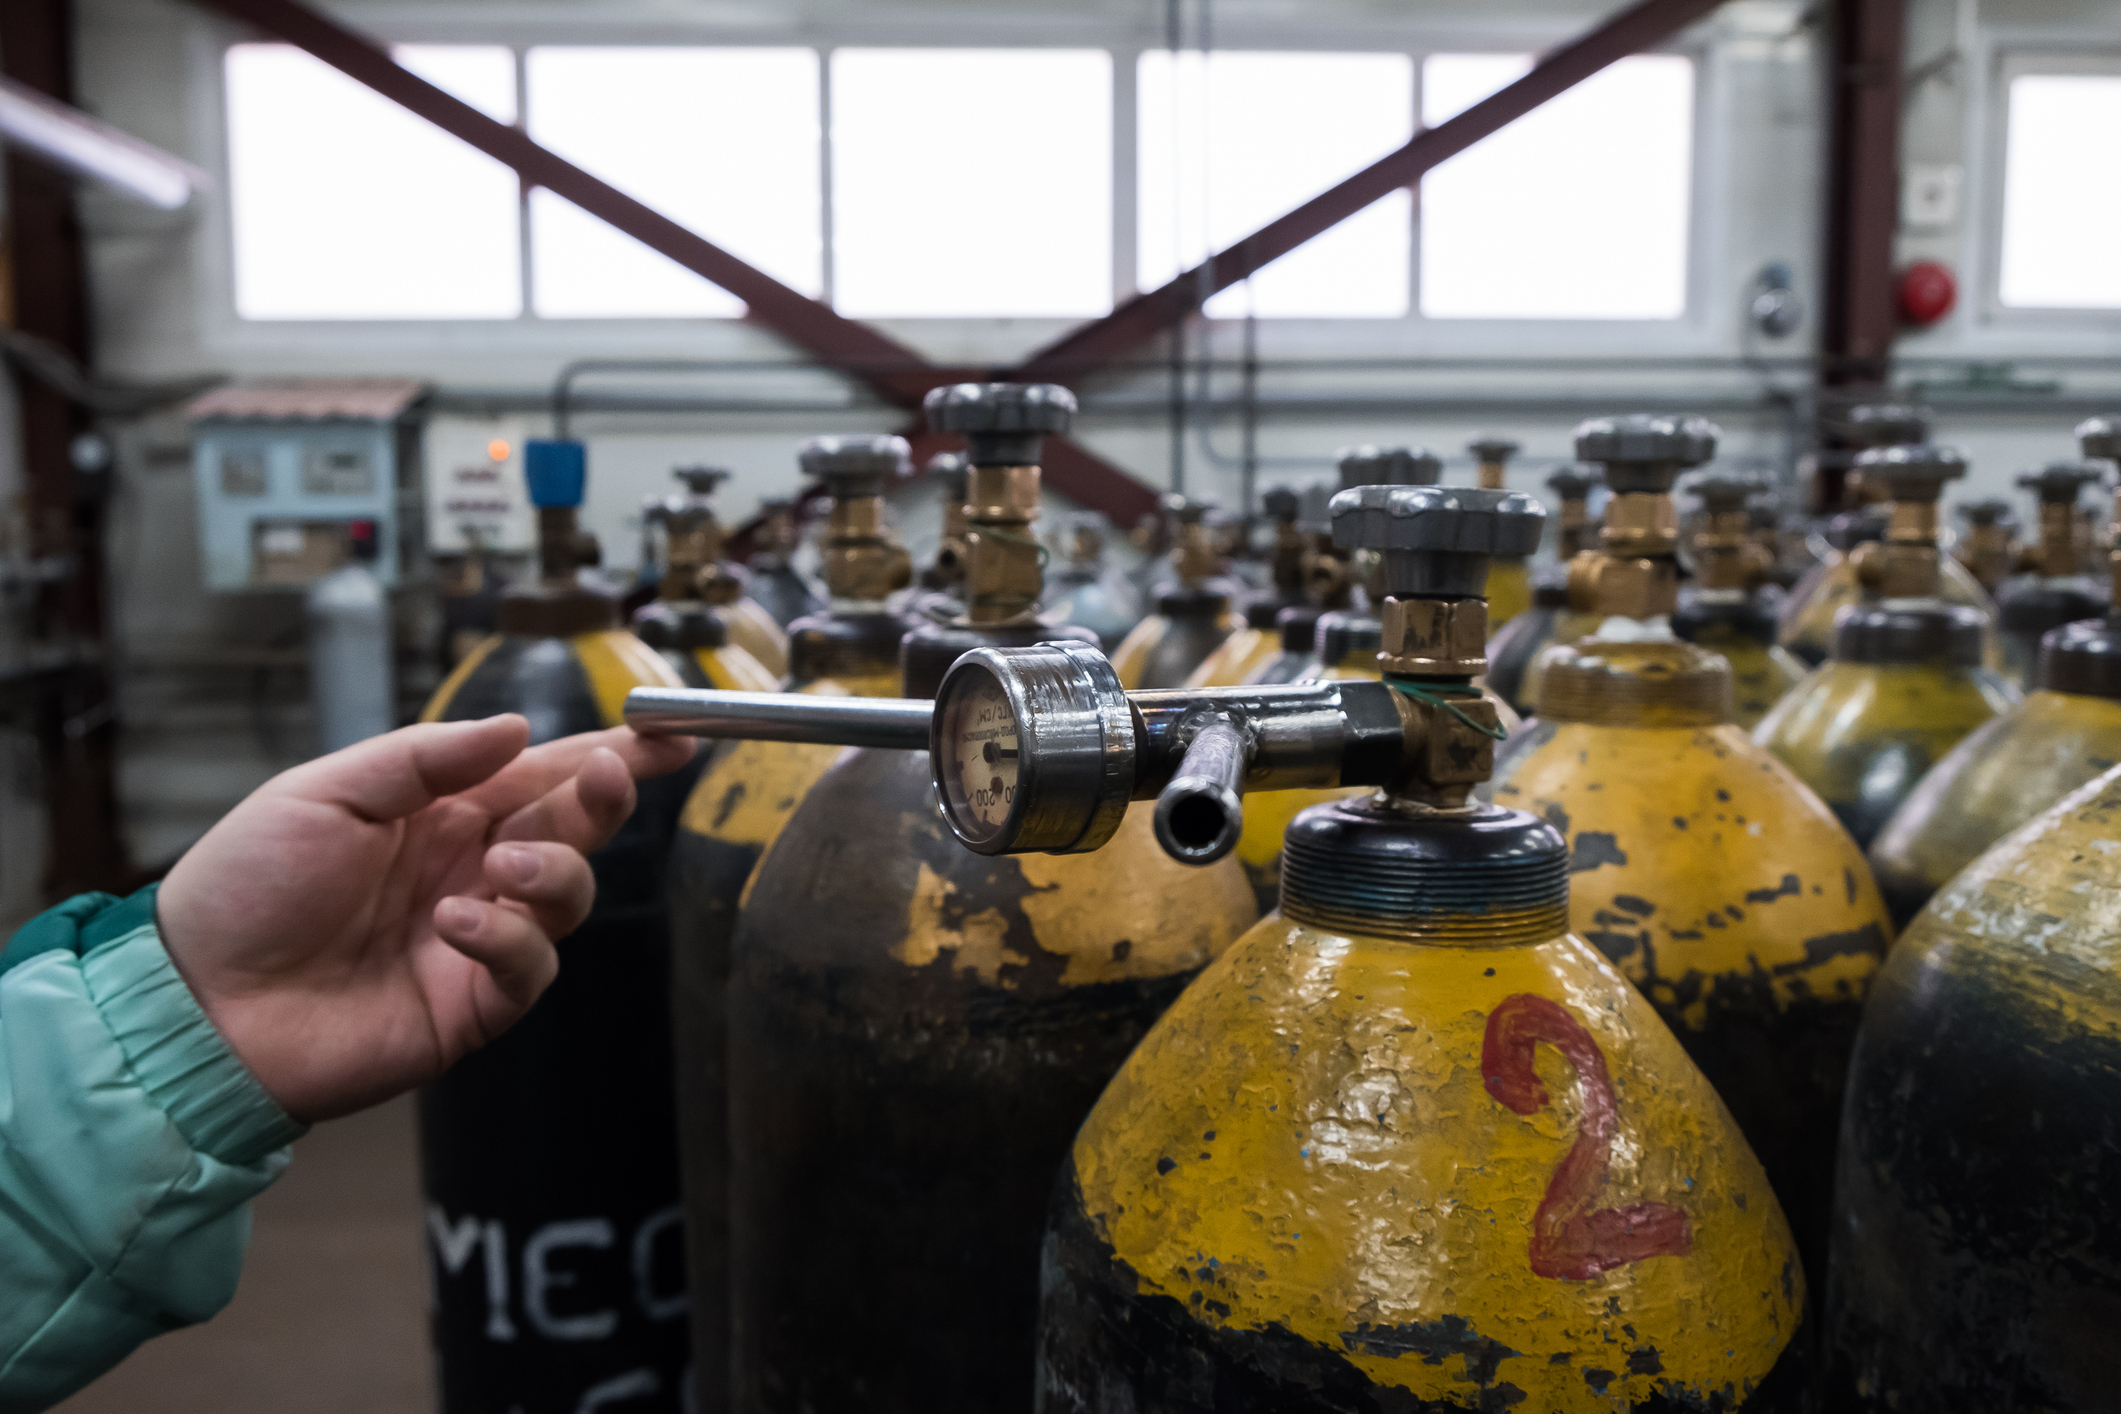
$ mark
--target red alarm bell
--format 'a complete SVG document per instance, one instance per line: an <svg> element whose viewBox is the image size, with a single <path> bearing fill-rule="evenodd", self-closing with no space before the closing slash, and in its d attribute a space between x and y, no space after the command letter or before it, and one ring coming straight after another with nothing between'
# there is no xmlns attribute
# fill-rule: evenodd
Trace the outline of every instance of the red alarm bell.
<svg viewBox="0 0 2121 1414"><path fill-rule="evenodd" d="M1956 280L1948 267L1937 261L1923 260L1912 263L1898 274L1895 284L1896 302L1900 320L1909 326L1924 327L1934 323L1950 312L1956 302Z"/></svg>

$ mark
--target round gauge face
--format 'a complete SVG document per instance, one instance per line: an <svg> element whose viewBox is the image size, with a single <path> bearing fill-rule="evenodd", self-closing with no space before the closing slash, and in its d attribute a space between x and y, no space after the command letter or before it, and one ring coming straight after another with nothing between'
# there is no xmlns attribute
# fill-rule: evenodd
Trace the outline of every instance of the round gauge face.
<svg viewBox="0 0 2121 1414"><path fill-rule="evenodd" d="M1021 746L1015 712L999 681L988 671L964 672L952 685L948 700L943 704L940 739L944 759L939 763L946 802L958 832L970 842L987 843L1008 829L1017 799Z"/></svg>

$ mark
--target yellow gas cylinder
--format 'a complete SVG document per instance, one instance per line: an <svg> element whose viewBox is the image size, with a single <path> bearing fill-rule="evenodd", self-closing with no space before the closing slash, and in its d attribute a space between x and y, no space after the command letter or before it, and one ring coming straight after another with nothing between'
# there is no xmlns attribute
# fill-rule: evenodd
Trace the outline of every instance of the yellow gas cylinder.
<svg viewBox="0 0 2121 1414"><path fill-rule="evenodd" d="M1570 840L1572 925L1635 983L1715 1087L1767 1170L1815 1283L1823 1280L1841 1086L1863 996L1891 937L1887 912L1863 855L1818 797L1732 723L1732 671L1722 657L1689 643L1585 641L1556 648L1547 666L1541 716L1500 753L1492 795L1497 802L1543 816Z"/></svg>
<svg viewBox="0 0 2121 1414"><path fill-rule="evenodd" d="M732 474L725 469L701 466L679 466L672 473L685 489L668 497L650 498L643 504L643 524L652 541L659 537L666 547L660 561L668 565L677 559L696 567L691 600L705 602L708 612L723 622L729 643L746 651L777 680L787 673L787 645L785 633L767 610L746 595L750 572L724 559L726 535L714 512L713 492ZM678 549L669 548L682 541L689 543ZM665 597L673 597L666 586Z"/></svg>
<svg viewBox="0 0 2121 1414"><path fill-rule="evenodd" d="M1314 806L1290 826L1282 904L1194 981L1128 1059L1078 1134L1056 1192L1045 1246L1037 1385L1041 1414L1493 1409L1599 1412L1632 1408L1800 1409L1804 1391L1806 1279L1768 1180L1712 1089L1650 1006L1569 923L1569 848L1542 818L1468 799L1489 770L1498 712L1470 683L1484 667L1486 552L1527 553L1537 541L1538 505L1524 496L1468 489L1366 487L1335 499L1361 536L1401 566L1383 603L1385 681L1336 684L1351 741L1341 780L1381 783L1372 799ZM1377 699L1391 704L1396 753L1357 725ZM1277 737L1268 720L1234 778L1261 773Z"/></svg>
<svg viewBox="0 0 2121 1414"><path fill-rule="evenodd" d="M1494 558L1490 564L1487 593L1491 636L1531 606L1532 588L1528 561L1523 558ZM1466 446L1476 463L1477 485L1483 489L1500 490L1507 488L1507 463L1522 447L1514 439L1491 433L1481 433Z"/></svg>
<svg viewBox="0 0 2121 1414"><path fill-rule="evenodd" d="M1112 528L1103 513L1082 510L1065 518L1061 561L1046 573L1048 615L1054 622L1078 625L1093 630L1108 653L1116 647L1144 616L1140 593L1131 580L1105 559L1105 545ZM961 523L954 532L960 543L965 529ZM962 501L956 514L962 520ZM953 537L946 532L946 545Z"/></svg>
<svg viewBox="0 0 2121 1414"><path fill-rule="evenodd" d="M940 816L927 752L872 748L848 753L818 779L767 848L743 895L728 986L733 1400L743 1410L1006 1411L1027 1405L1043 1205L1070 1138L1109 1075L1186 981L1251 923L1257 907L1234 860L1187 868L1155 848L1149 806L1115 810L1104 825L1121 847L1098 857L1061 852L1000 859L964 850ZM950 665L971 649L1094 637L1040 620L1039 443L1070 425L1074 398L1056 385L955 384L929 395L930 425L969 442L964 617L921 625L901 646L907 695L928 698ZM989 733L977 785L989 808L1013 797L1017 753Z"/></svg>
<svg viewBox="0 0 2121 1414"><path fill-rule="evenodd" d="M686 1294L668 996L670 941L663 886L665 858L693 769L639 784L637 809L613 839L589 858L598 885L593 911L560 945L561 975L519 1024L424 1088L419 1105L422 1183L432 1247L432 1323L441 1409L577 1408L616 1386L669 1392L674 1404L689 1369ZM538 515L540 580L501 597L497 632L467 653L424 708L423 721L462 721L515 711L528 718L534 743L618 725L630 689L678 687L682 680L657 652L621 628L618 599L578 576L586 548L576 522L586 477L582 443L532 440L524 449L527 488ZM510 1273L565 1277L568 1305L540 1324L505 1299ZM594 1341L551 1337L574 1313L600 1314Z"/></svg>
<svg viewBox="0 0 2121 1414"><path fill-rule="evenodd" d="M1687 487L1702 503L1704 520L1692 543L1695 581L1682 591L1670 623L1677 638L1709 648L1730 662L1733 687L1732 722L1747 732L1805 675L1804 665L1776 642L1776 622L1760 596L1775 562L1770 552L1752 538L1749 501L1763 489L1757 479L1706 473L1692 479Z"/></svg>
<svg viewBox="0 0 2121 1414"><path fill-rule="evenodd" d="M1568 565L1569 618L1557 620L1557 631L1585 624L1584 633L1615 640L1674 640L1670 617L1678 602L1678 523L1672 490L1679 473L1712 457L1720 429L1705 419L1635 414L1586 420L1574 432L1578 459L1600 465L1610 496L1597 548L1580 552ZM1570 641L1557 638L1530 662L1520 693L1538 711L1545 663Z"/></svg>
<svg viewBox="0 0 2121 1414"><path fill-rule="evenodd" d="M2024 558L2025 573L2005 582L1996 597L2003 674L2019 688L2030 688L2043 636L2051 629L2104 614L2109 604L2105 585L2079 571L2078 516L2080 493L2085 486L2101 484L2113 472L2112 464L2100 460L2059 461L2017 477L2017 486L2034 492L2039 507L2039 540Z"/></svg>
<svg viewBox="0 0 2121 1414"><path fill-rule="evenodd" d="M2121 615L2110 608L2104 616L2050 630L2043 641L2035 689L2024 701L1973 731L1933 767L1882 829L1869 851L1880 883L1899 921L1909 920L1938 888L2003 836L2121 760ZM2121 554L2110 559L2109 579L2121 579Z"/></svg>
<svg viewBox="0 0 2121 1414"><path fill-rule="evenodd" d="M784 632L798 619L823 611L826 605L812 581L797 567L796 559L802 544L801 504L793 498L778 497L762 500L753 539L756 548L747 560L746 596L765 610Z"/></svg>
<svg viewBox="0 0 2121 1414"><path fill-rule="evenodd" d="M2001 499L1989 498L1955 504L1954 511L1967 525L1952 549L1953 556L1981 585L1993 597L2002 584L2015 570L2020 560L2020 547L2016 538L2017 524L2009 502Z"/></svg>
<svg viewBox="0 0 2121 1414"><path fill-rule="evenodd" d="M2113 1116L2121 1047L2121 767L2076 790L2006 838L1945 884L1896 944L1873 986L1850 1071L1822 1344L1827 1409L1858 1411L2048 1411L2085 1414L2114 1408L2112 1313L2121 1307L2121 1153Z"/></svg>
<svg viewBox="0 0 2121 1414"><path fill-rule="evenodd" d="M1113 665L1129 688L1177 687L1226 639L1243 625L1234 607L1236 583L1230 579L1206 517L1212 505L1173 495L1166 498L1166 509L1177 528L1171 563L1176 579L1157 593L1154 612L1138 624L1112 654Z"/></svg>
<svg viewBox="0 0 2121 1414"><path fill-rule="evenodd" d="M669 892L674 946L671 985L675 1029L679 1123L686 1200L695 1383L703 1407L720 1407L729 1378L727 1015L729 952L741 893L755 866L815 783L844 752L835 746L774 741L733 741L718 750L687 800L671 852ZM899 643L913 624L888 609L887 600L911 581L911 561L885 522L882 497L910 471L907 443L894 435L812 438L798 453L801 470L831 496L822 548L828 607L790 625L791 691L890 698L899 694ZM777 684L764 681L709 685L772 692Z"/></svg>
<svg viewBox="0 0 2121 1414"><path fill-rule="evenodd" d="M1185 679L1184 686L1238 685L1247 682L1281 652L1280 615L1285 610L1303 605L1309 539L1300 527L1301 499L1294 487L1274 487L1261 496L1262 508L1274 523L1274 537L1269 556L1270 590L1249 596L1244 608L1244 626L1226 637Z"/></svg>
<svg viewBox="0 0 2121 1414"><path fill-rule="evenodd" d="M1941 598L1936 506L1943 485L1964 475L1966 462L1953 448L1926 445L1885 447L1861 454L1859 468L1890 490L1890 524L1883 541L1867 543L1851 563L1858 576L1872 584L1878 602L1849 606L1838 618L1833 656L1779 703L1755 730L1755 736L1825 800L1859 844L1867 846L1926 771L1969 733L2021 699L2016 688L1984 664L1984 614Z"/></svg>
<svg viewBox="0 0 2121 1414"><path fill-rule="evenodd" d="M1529 607L1495 632L1489 647L1486 686L1520 714L1531 711L1523 695L1527 671L1539 652L1565 632L1564 642L1582 636L1596 626L1568 610L1567 569L1578 553L1596 543L1598 524L1589 512L1589 496L1600 483L1598 468L1576 463L1555 470L1545 482L1558 501L1556 563L1535 578Z"/></svg>

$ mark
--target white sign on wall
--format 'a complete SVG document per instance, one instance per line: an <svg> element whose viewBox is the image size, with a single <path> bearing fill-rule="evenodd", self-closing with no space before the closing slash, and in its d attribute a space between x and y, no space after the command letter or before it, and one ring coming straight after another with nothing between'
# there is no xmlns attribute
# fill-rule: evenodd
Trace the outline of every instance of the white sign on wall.
<svg viewBox="0 0 2121 1414"><path fill-rule="evenodd" d="M531 432L530 419L514 417L487 418L444 416L431 419L426 426L424 451L426 522L430 551L440 555L464 554L477 542L488 550L513 553L535 549L535 517L527 498L523 477L523 442Z"/></svg>

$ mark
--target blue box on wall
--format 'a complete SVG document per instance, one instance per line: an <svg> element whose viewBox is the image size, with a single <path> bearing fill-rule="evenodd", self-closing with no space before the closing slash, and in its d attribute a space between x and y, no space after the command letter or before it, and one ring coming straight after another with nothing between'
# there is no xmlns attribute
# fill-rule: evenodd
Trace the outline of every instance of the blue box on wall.
<svg viewBox="0 0 2121 1414"><path fill-rule="evenodd" d="M419 541L418 420L429 386L407 379L311 379L228 386L205 394L186 410L191 426L198 525L206 585L211 591L300 590L345 560L350 523L373 522L379 551L372 569L387 588L400 581L408 551Z"/></svg>

